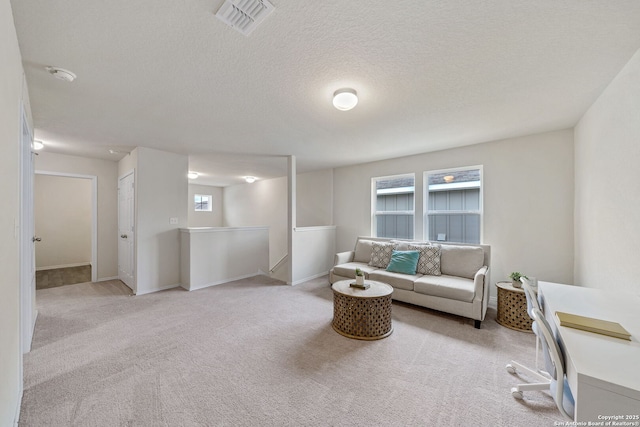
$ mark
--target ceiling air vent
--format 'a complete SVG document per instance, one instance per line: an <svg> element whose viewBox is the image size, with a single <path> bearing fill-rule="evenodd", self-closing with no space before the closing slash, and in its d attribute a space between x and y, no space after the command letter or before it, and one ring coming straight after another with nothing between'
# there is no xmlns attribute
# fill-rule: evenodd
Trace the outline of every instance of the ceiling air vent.
<svg viewBox="0 0 640 427"><path fill-rule="evenodd" d="M274 7L268 0L226 0L216 14L216 17L246 36L249 36L252 31L274 10Z"/></svg>

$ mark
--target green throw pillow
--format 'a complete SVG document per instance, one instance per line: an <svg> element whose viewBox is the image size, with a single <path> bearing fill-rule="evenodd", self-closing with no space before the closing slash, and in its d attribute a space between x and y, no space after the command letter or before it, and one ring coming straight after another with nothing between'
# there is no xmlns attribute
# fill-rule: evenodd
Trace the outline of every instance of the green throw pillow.
<svg viewBox="0 0 640 427"><path fill-rule="evenodd" d="M389 264L386 269L387 271L399 273L412 275L416 274L416 270L420 254L420 251L398 251L394 250L392 253L391 260Z"/></svg>

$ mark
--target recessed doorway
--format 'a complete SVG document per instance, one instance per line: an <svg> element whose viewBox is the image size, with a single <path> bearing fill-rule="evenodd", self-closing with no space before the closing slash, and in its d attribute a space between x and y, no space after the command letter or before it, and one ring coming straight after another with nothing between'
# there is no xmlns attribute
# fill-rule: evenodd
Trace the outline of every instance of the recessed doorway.
<svg viewBox="0 0 640 427"><path fill-rule="evenodd" d="M96 255L96 215L96 199L97 177L89 176L36 171L34 182L34 213L36 241L35 249L36 267L36 290L72 284L96 281L97 272Z"/></svg>

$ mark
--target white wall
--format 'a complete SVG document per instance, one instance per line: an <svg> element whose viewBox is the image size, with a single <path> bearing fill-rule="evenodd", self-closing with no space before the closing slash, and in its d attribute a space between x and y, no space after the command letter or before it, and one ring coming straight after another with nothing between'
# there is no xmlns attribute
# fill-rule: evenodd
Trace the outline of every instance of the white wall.
<svg viewBox="0 0 640 427"><path fill-rule="evenodd" d="M77 265L87 265L91 263L92 203L92 181L88 179L58 176L36 174L34 181L34 208L35 234L43 240L35 244L36 262L37 269Z"/></svg>
<svg viewBox="0 0 640 427"><path fill-rule="evenodd" d="M293 250L295 255L291 281L290 284L295 285L327 274L332 267L336 251L335 239L336 235L336 226L319 226L317 227L296 227L293 237Z"/></svg>
<svg viewBox="0 0 640 427"><path fill-rule="evenodd" d="M181 155L138 146L137 151L137 165L135 179L136 217L136 295L144 294L180 285L180 244L179 229L187 226L187 209L188 187L187 177L188 167L188 156ZM177 224L170 224L170 218L177 218Z"/></svg>
<svg viewBox="0 0 640 427"><path fill-rule="evenodd" d="M269 227L269 268L273 267L287 252L288 245L287 240L287 177L257 181L251 184L243 184L224 187L223 192L223 210L224 226L231 227L264 226Z"/></svg>
<svg viewBox="0 0 640 427"><path fill-rule="evenodd" d="M268 269L268 229L264 227L245 227L241 228L218 227L202 229L180 229L181 243L181 284L185 289L193 290L267 273Z"/></svg>
<svg viewBox="0 0 640 427"><path fill-rule="evenodd" d="M269 226L270 255L269 264L271 269L288 252L287 231L287 208L288 204L287 191L287 177L281 177L267 180L259 180L252 184L243 184L225 187L223 191L223 210L224 226L236 227L251 226ZM297 214L296 227L321 226L333 225L333 170L325 170L297 175L297 201L296 206Z"/></svg>
<svg viewBox="0 0 640 427"><path fill-rule="evenodd" d="M223 189L219 187L204 185L188 184L188 200L187 204L188 216L188 227L219 227L223 225ZM194 206L194 195L212 195L212 211L195 211Z"/></svg>
<svg viewBox="0 0 640 427"><path fill-rule="evenodd" d="M416 238L422 238L423 171L475 165L483 165L484 189L484 228L483 243L493 246L490 277L493 283L505 279L511 271L520 271L543 280L573 283L573 134L571 130L560 131L496 141L448 150L360 165L334 169L334 220L337 227L337 251L353 250L357 235L369 236L371 228L371 177L416 173ZM496 290L492 285L492 295Z"/></svg>
<svg viewBox="0 0 640 427"><path fill-rule="evenodd" d="M76 174L81 175L97 176L97 206L98 210L97 227L97 279L102 280L117 277L117 187L118 165L115 161L58 154L42 151L36 157L35 170L43 171Z"/></svg>
<svg viewBox="0 0 640 427"><path fill-rule="evenodd" d="M20 194L20 106L23 101L30 117L29 102L13 18L10 0L1 0L0 5L0 146L2 152L0 159L0 198L2 205L0 212L0 295L0 426L4 427L13 426L17 413L22 388L20 336L19 242L19 237Z"/></svg>
<svg viewBox="0 0 640 427"><path fill-rule="evenodd" d="M299 174L296 177L297 188L296 195L297 202L296 207L297 216L296 221L297 227L325 226L333 225L333 169Z"/></svg>
<svg viewBox="0 0 640 427"><path fill-rule="evenodd" d="M640 265L637 254L640 247L640 169L638 165L640 158L640 49L580 120L575 129L575 273L576 283L590 287L639 292Z"/></svg>

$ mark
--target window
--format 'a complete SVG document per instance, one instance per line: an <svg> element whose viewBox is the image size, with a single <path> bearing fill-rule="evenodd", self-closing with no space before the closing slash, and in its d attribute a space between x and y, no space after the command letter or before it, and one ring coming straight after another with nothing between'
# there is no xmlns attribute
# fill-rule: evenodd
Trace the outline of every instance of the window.
<svg viewBox="0 0 640 427"><path fill-rule="evenodd" d="M425 187L425 233L428 240L479 244L481 240L482 222L482 166L472 166L474 167L426 172L424 173Z"/></svg>
<svg viewBox="0 0 640 427"><path fill-rule="evenodd" d="M201 195L196 194L194 197L195 211L212 211L212 196L210 195Z"/></svg>
<svg viewBox="0 0 640 427"><path fill-rule="evenodd" d="M373 215L372 228L372 235L379 237L413 239L414 235L414 199L415 181L414 174L372 178L372 205Z"/></svg>

